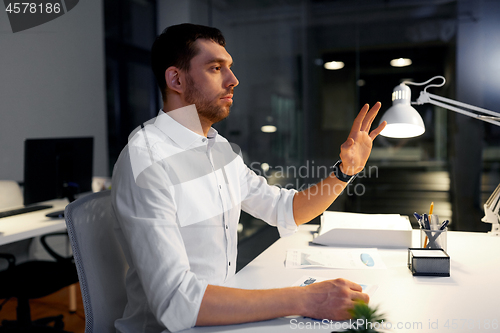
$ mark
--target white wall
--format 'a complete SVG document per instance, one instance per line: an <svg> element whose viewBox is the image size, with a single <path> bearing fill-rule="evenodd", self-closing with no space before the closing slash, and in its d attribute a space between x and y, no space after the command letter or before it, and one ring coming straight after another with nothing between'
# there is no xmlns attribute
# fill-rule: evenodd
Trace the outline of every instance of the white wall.
<svg viewBox="0 0 500 333"><path fill-rule="evenodd" d="M0 18L0 179L23 180L23 161L24 139L28 138L90 136L94 136L94 176L108 176L108 163L106 127L103 8L102 1L92 1L81 1L70 11L55 20L22 32L12 33L6 12L0 4Z"/></svg>
<svg viewBox="0 0 500 333"><path fill-rule="evenodd" d="M158 0L157 3L157 31L159 35L163 30L169 26L184 23L192 23L190 11L191 5L192 0L185 0L181 1L175 0Z"/></svg>

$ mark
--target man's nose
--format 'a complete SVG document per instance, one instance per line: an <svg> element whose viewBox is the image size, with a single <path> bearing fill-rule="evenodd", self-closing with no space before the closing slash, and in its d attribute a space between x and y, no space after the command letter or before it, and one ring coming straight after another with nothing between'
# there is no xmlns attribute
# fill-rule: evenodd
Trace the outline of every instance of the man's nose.
<svg viewBox="0 0 500 333"><path fill-rule="evenodd" d="M229 72L228 77L226 83L228 87L236 87L239 83L238 79L236 77L232 71L230 69Z"/></svg>

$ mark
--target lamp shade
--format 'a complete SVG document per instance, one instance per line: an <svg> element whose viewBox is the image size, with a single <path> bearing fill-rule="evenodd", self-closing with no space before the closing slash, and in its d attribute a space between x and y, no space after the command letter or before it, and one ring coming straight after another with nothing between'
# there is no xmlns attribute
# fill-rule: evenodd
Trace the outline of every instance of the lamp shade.
<svg viewBox="0 0 500 333"><path fill-rule="evenodd" d="M419 136L425 132L425 128L424 123L420 115L410 104L411 98L411 89L403 83L394 88L392 96L393 106L388 109L382 117L380 122L386 121L387 125L380 134L387 137L396 138L407 138Z"/></svg>

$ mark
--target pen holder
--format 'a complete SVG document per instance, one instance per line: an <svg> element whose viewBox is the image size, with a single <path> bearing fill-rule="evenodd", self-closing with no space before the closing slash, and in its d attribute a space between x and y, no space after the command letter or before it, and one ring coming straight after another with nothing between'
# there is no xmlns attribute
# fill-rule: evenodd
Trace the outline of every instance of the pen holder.
<svg viewBox="0 0 500 333"><path fill-rule="evenodd" d="M430 249L442 249L447 252L447 227L443 230L432 230L420 229L420 247Z"/></svg>

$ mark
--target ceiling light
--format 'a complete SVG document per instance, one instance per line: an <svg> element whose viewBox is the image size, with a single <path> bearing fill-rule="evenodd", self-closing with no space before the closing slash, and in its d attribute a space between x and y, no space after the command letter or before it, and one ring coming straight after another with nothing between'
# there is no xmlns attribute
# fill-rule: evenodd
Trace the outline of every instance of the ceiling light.
<svg viewBox="0 0 500 333"><path fill-rule="evenodd" d="M344 62L340 61L330 61L332 62L327 62L324 64L324 68L330 70L338 70L344 67Z"/></svg>
<svg viewBox="0 0 500 333"><path fill-rule="evenodd" d="M277 131L277 127L272 125L265 125L261 127L261 131L265 133L273 133Z"/></svg>
<svg viewBox="0 0 500 333"><path fill-rule="evenodd" d="M399 59L394 59L390 61L391 66L396 67L405 67L411 65L412 63L411 59L407 58L397 58Z"/></svg>

